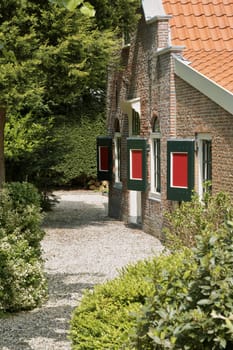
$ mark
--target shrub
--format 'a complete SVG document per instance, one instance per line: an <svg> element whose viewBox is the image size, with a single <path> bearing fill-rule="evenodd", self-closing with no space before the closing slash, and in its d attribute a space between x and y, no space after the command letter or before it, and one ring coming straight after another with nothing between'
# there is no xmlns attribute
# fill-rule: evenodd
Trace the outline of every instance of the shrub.
<svg viewBox="0 0 233 350"><path fill-rule="evenodd" d="M79 183L82 180L84 187L90 178L96 178L96 138L98 135L102 135L106 133L105 120L104 115L94 110L91 118L87 115L82 115L78 123L72 123L61 126L57 131L57 135L61 137L64 141L64 134L65 136L65 142L69 142L69 147L64 157L54 168L58 173L62 174L62 178L59 179L59 184L67 185Z"/></svg>
<svg viewBox="0 0 233 350"><path fill-rule="evenodd" d="M40 198L34 186L26 183L20 184L18 183L6 184L4 188L0 193L0 310L5 311L17 311L23 309L30 309L40 304L44 299L47 293L47 289L46 280L43 273L43 263L41 255L41 248L40 243L45 233L41 228L41 224L42 216L39 205Z"/></svg>
<svg viewBox="0 0 233 350"><path fill-rule="evenodd" d="M118 277L101 285L96 286L93 291L86 291L79 306L75 310L71 322L70 337L72 341L72 350L91 349L112 349L116 350L123 349L129 349L127 344L129 333L136 322L133 314L139 309L141 305L145 303L145 298L152 294L152 285L150 280L153 274L155 261L150 260L143 262L138 262L135 266L131 265L123 269Z"/></svg>
<svg viewBox="0 0 233 350"><path fill-rule="evenodd" d="M124 270L118 278L99 286L95 287L93 292L87 292L79 305L76 309L72 318L70 335L73 343L73 350L91 349L158 350L166 349L183 350L216 350L233 349L233 222L228 220L233 215L228 195L220 193L212 198L206 198L207 202L198 207L198 212L195 217L196 223L193 248L189 248L179 245L179 251L170 253L147 261L141 262ZM186 216L190 218L193 211L193 205L186 207ZM185 220L184 210L181 206L181 211ZM177 210L175 216L181 218Z"/></svg>
<svg viewBox="0 0 233 350"><path fill-rule="evenodd" d="M183 202L173 211L164 213L168 223L168 227L164 231L166 239L165 245L172 251L175 251L182 246L193 247L196 242L195 237L201 233L207 226L214 231L219 228L220 225L224 225L225 221L233 219L233 208L232 201L228 193L220 192L212 196L207 191L202 202L201 201L197 194L194 194L190 202Z"/></svg>
<svg viewBox="0 0 233 350"><path fill-rule="evenodd" d="M143 307L139 310L137 317L137 324L135 328L135 332L131 337L131 349L149 350L150 349L167 349L167 344L172 344L174 340L173 333L176 326L173 320L175 314L180 308L183 303L183 299L186 295L190 281L196 274L196 265L194 262L192 253L189 249L185 249L181 252L171 254L167 256L161 256L155 260L154 270L152 283L153 285L153 295L148 296L147 301Z"/></svg>
<svg viewBox="0 0 233 350"><path fill-rule="evenodd" d="M12 201L13 206L19 210L20 206L24 207L29 205L33 205L39 208L41 203L41 197L39 193L33 184L26 182L12 182L10 183L6 183L4 186L8 193Z"/></svg>
<svg viewBox="0 0 233 350"><path fill-rule="evenodd" d="M233 223L227 220L232 214L232 209L229 205L228 196L220 193L208 201L208 205L200 218L201 225L199 233L195 233L195 244L191 251L186 248L179 253L179 265L171 266L174 254L170 254L171 264L162 263L160 273L154 276L154 292L152 297L148 298L146 305L141 310L132 344L137 349L177 349L182 350L233 349L233 343L233 266ZM223 211L217 209L218 202ZM179 217L178 209L174 218ZM193 207L189 206L190 210L193 213ZM187 210L187 217L191 217ZM183 208L180 209L183 215ZM225 203L223 198L227 199Z"/></svg>

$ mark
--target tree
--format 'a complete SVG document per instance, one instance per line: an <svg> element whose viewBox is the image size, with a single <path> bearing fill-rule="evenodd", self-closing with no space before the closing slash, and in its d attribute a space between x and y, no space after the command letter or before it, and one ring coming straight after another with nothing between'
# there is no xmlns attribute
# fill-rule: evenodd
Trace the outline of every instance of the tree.
<svg viewBox="0 0 233 350"><path fill-rule="evenodd" d="M54 165L62 159L62 144L58 151L55 129L72 119L77 121L91 105L92 112L97 104L103 108L105 96L107 72L106 68L109 61L113 57L118 45L117 28L122 27L124 9L120 5L127 3L135 9L135 4L139 0L115 0L110 7L108 2L104 1L105 15L110 18L111 10L113 18L109 23L107 18L101 19L100 14L103 8L99 0L87 2L79 0L8 0L3 0L0 5L0 82L1 98L0 103L2 119L0 134L3 143L3 128L5 124L4 117L7 116L6 129L6 154L8 163L21 164L27 173L23 179L47 172L54 177ZM3 154L0 154L0 186L4 180ZM96 6L96 16L92 18L93 12L93 6Z"/></svg>

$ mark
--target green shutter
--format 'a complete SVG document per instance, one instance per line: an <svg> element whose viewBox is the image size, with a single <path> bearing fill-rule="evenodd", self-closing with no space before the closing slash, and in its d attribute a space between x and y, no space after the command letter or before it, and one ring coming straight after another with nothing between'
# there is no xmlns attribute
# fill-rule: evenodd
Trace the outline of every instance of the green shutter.
<svg viewBox="0 0 233 350"><path fill-rule="evenodd" d="M194 187L194 163L195 141L188 139L184 139L180 140L168 140L167 145L167 200L183 201L187 201L191 200L192 195Z"/></svg>
<svg viewBox="0 0 233 350"><path fill-rule="evenodd" d="M98 136L97 139L97 177L99 181L106 180L111 181L112 175L112 138L108 136Z"/></svg>
<svg viewBox="0 0 233 350"><path fill-rule="evenodd" d="M147 185L147 144L146 139L142 138L127 138L127 161L128 167L127 186L129 190L146 191Z"/></svg>

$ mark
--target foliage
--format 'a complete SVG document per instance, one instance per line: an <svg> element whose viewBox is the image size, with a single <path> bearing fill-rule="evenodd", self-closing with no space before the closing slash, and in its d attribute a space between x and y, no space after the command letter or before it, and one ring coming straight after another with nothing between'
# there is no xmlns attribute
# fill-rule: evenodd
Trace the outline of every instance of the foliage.
<svg viewBox="0 0 233 350"><path fill-rule="evenodd" d="M117 47L116 34L109 30L99 30L95 18L84 15L79 7L74 11L55 5L48 1L24 1L13 0L9 2L3 1L0 5L0 80L1 96L0 105L7 109L6 140L5 144L7 161L14 168L24 168L24 179L38 183L38 174L45 179L58 175L51 169L59 163L65 152L60 147L60 153L55 151L57 142L54 130L66 119L78 122L86 101L99 99L102 103L102 111L105 91L107 72L106 66ZM40 162L34 162L35 158ZM45 184L43 180L40 185Z"/></svg>
<svg viewBox="0 0 233 350"><path fill-rule="evenodd" d="M51 3L56 4L59 6L64 7L70 11L73 11L77 9L77 7L79 7L81 12L86 15L90 17L91 17L95 15L95 11L93 7L91 6L89 2L84 2L84 0L49 0Z"/></svg>
<svg viewBox="0 0 233 350"><path fill-rule="evenodd" d="M135 29L135 26L139 19L139 11L138 11L141 6L141 0L112 0L111 2L107 0L90 0L89 2L94 6L96 13L96 18L99 28L104 29L109 28L115 31L117 28L122 35L125 31L129 32Z"/></svg>
<svg viewBox="0 0 233 350"><path fill-rule="evenodd" d="M197 350L217 350L233 348L233 282L232 274L233 268L233 222L228 220L231 215L232 208L227 194L221 193L214 196L207 195L205 199L208 204L201 217L202 226L199 226L200 231L194 235L195 242L194 247L190 248L179 246L179 251L156 257L152 260L141 262L124 270L118 278L99 286L95 287L93 292L87 292L76 309L72 318L70 335L73 343L73 349L123 349L158 350L162 349ZM191 215L188 209L192 211L191 205L186 211L188 218ZM218 204L222 208L217 210Z"/></svg>
<svg viewBox="0 0 233 350"><path fill-rule="evenodd" d="M10 183L6 183L5 186L4 186L9 196L12 201L13 208L19 210L20 210L21 206L23 210L27 205L31 205L35 206L39 210L41 202L41 197L39 193L31 183L25 182L21 183L17 182L14 182Z"/></svg>
<svg viewBox="0 0 233 350"><path fill-rule="evenodd" d="M101 285L96 286L93 291L86 291L80 304L75 310L71 322L70 337L72 341L72 350L91 349L116 349L129 349L127 344L129 332L135 324L135 320L133 315L145 301L146 296L152 295L152 285L150 282L154 268L155 260L140 262L135 265L130 265L122 270L118 277Z"/></svg>
<svg viewBox="0 0 233 350"><path fill-rule="evenodd" d="M137 324L135 328L135 332L131 337L131 348L134 349L146 350L153 349L166 349L166 345L169 343L173 343L173 334L175 327L175 322L172 321L172 318L176 312L179 312L179 308L183 301L184 296L186 296L189 283L192 276L195 276L196 270L196 265L194 262L191 251L186 248L181 252L163 256L157 259L156 262L152 281L153 287L153 296L148 296L146 304L140 309L137 318Z"/></svg>
<svg viewBox="0 0 233 350"><path fill-rule="evenodd" d="M104 113L106 92L107 66L110 61L115 60L115 53L119 47L118 33L133 27L138 19L137 12L140 2L136 0L116 0L112 2L95 0L89 2L80 0L33 0L25 1L13 0L7 1L3 0L0 5L0 84L1 92L0 107L7 110L7 122L5 128L5 149L7 176L7 181L31 181L46 193L50 187L67 178L70 183L71 172L76 176L77 165L68 175L62 166L72 157L74 144L70 138L71 145L67 144L66 134L57 138L56 132L66 124L71 124L77 131L77 126L83 126L85 132L86 125L82 119L92 114L94 123L96 119L93 105L97 105L98 114ZM91 162L86 166L81 160L80 169L88 168L88 177L91 168L95 168L95 160L92 153ZM98 125L93 124L93 134L97 135L99 130ZM94 17L93 7L97 11Z"/></svg>
<svg viewBox="0 0 233 350"><path fill-rule="evenodd" d="M208 192L206 192L202 202L200 200L198 195L194 194L190 202L183 202L174 210L165 213L168 223L168 227L164 229L166 239L165 243L170 250L175 251L184 245L188 247L194 246L196 241L195 237L207 227L211 230L215 231L228 220L232 220L233 216L233 208L232 201L229 194L222 192L212 195Z"/></svg>
<svg viewBox="0 0 233 350"><path fill-rule="evenodd" d="M46 296L47 292L47 287L46 280L43 273L43 264L40 243L44 235L44 231L40 228L42 217L39 205L40 201L40 197L36 189L31 184L25 183L14 183L10 184L6 184L0 195L0 292L0 311L17 311L23 309L30 309L40 304Z"/></svg>
<svg viewBox="0 0 233 350"><path fill-rule="evenodd" d="M86 182L88 178L96 177L96 136L105 134L105 122L104 118L101 114L91 118L87 116L81 117L80 122L77 124L66 123L57 130L57 137L61 137L61 141L66 134L66 139L67 145L63 143L63 145L68 151L63 159L54 169L63 176L59 178L60 184L72 184L76 183L81 179Z"/></svg>
<svg viewBox="0 0 233 350"><path fill-rule="evenodd" d="M232 291L233 281L232 275L233 265L233 223L227 220L232 211L228 195L220 193L215 196L208 196L208 206L204 216L198 216L202 224L199 228L199 232L195 232L195 244L191 251L186 248L180 249L180 263L176 266L162 264L160 273L154 276L154 292L153 297L149 298L140 315L133 344L138 349L182 349L186 350L229 349L233 348L233 295ZM186 214L189 219L191 214L186 206ZM193 213L192 205L188 208ZM180 208L183 216L184 209ZM178 217L177 211L174 217Z"/></svg>

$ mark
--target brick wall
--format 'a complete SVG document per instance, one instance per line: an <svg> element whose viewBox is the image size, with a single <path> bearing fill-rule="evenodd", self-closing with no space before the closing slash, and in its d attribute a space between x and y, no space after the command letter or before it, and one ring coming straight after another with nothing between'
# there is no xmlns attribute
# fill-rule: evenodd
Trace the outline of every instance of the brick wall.
<svg viewBox="0 0 233 350"><path fill-rule="evenodd" d="M109 215L128 222L129 212L129 192L127 188L127 147L126 140L129 135L129 118L127 113L120 107L121 101L126 101L136 98L140 98L141 109L140 114L141 127L140 136L150 138L153 116L157 116L160 122L161 136L161 197L156 199L150 196L150 156L148 152L148 190L142 193L142 215L143 229L147 232L162 238L162 228L166 223L163 216L164 211L177 205L176 202L167 201L166 197L167 179L167 140L174 137L183 138L195 138L196 133L208 133L212 136L213 180L213 191L226 190L233 194L232 182L233 178L231 159L233 148L233 139L232 116L198 91L173 74L173 54L181 54L177 48L169 48L168 18L147 25L142 17L130 46L122 50L120 63L118 69L110 72L109 78L107 102L108 130L109 135L114 136L114 122L117 117L120 121L122 140L121 165L122 187L115 186L114 180L110 183L109 198Z"/></svg>
<svg viewBox="0 0 233 350"><path fill-rule="evenodd" d="M212 141L212 184L213 192L224 191L228 191L233 197L233 169L231 160L233 152L233 116L216 104L211 100L189 85L176 76L175 86L176 84L177 104L177 137L195 137L195 134L202 133L207 133L211 135Z"/></svg>

